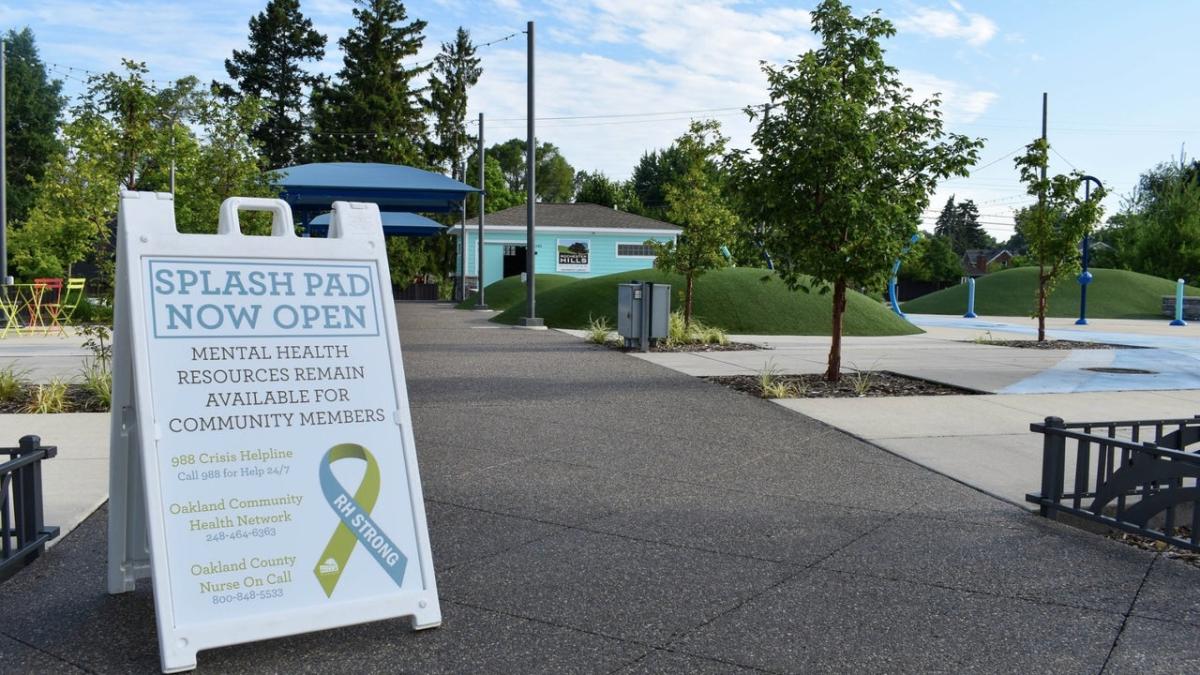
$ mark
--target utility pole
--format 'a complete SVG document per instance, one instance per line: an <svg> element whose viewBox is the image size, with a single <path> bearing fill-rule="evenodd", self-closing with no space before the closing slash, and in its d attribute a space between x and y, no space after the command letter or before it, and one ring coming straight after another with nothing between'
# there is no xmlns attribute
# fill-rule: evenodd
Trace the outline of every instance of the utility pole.
<svg viewBox="0 0 1200 675"><path fill-rule="evenodd" d="M459 293L456 299L461 302L466 300L467 294L466 280L467 278L467 220L466 197L465 194L460 206L460 229L461 239L460 243L461 255L461 268L459 289ZM458 165L458 174L465 180L465 160Z"/></svg>
<svg viewBox="0 0 1200 675"><path fill-rule="evenodd" d="M527 316L522 318L521 325L530 328L544 328L544 321L536 316L535 293L536 245L535 240L536 180L535 96L535 70L534 63L535 43L534 22L530 20L527 24L527 188L527 236L526 259L527 289Z"/></svg>
<svg viewBox="0 0 1200 675"><path fill-rule="evenodd" d="M487 309L485 298L484 264L485 254L484 242L485 206L485 153L484 130L484 113L480 112L478 122L478 139L477 154L479 165L479 171L478 232L477 270L478 282L477 302L474 309L481 310Z"/></svg>
<svg viewBox="0 0 1200 675"><path fill-rule="evenodd" d="M6 77L7 65L6 44L5 40L0 40L0 284L9 284L7 258L7 168L6 153L7 149L6 130L7 119L6 106Z"/></svg>

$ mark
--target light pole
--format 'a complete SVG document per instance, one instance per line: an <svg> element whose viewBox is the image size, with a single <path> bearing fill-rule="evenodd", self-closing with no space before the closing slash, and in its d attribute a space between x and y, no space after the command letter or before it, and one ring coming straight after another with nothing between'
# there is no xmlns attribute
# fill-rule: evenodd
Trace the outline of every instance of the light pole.
<svg viewBox="0 0 1200 675"><path fill-rule="evenodd" d="M1080 316L1075 325L1087 325L1086 309L1087 288L1094 276L1089 272L1090 252L1090 233L1084 236L1082 244L1082 270L1078 278L1081 289L1080 310ZM1085 187L1085 202L1090 200L1091 184L1095 183L1098 189L1103 187L1100 180L1090 175L1084 175L1083 180Z"/></svg>

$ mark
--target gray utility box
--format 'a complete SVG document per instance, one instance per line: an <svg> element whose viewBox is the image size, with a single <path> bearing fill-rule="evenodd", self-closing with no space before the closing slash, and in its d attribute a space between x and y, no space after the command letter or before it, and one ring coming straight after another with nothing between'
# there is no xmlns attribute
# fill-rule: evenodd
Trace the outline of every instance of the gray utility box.
<svg viewBox="0 0 1200 675"><path fill-rule="evenodd" d="M618 308L617 332L624 338L627 347L639 346L644 351L648 350L650 340L669 337L670 296L671 285L645 282L618 284Z"/></svg>

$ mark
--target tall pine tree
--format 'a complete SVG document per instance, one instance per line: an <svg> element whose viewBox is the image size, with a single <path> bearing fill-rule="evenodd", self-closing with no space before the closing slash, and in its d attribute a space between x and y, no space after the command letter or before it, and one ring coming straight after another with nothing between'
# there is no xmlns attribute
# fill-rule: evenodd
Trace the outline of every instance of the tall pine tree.
<svg viewBox="0 0 1200 675"><path fill-rule="evenodd" d="M935 223L935 235L946 239L955 253L961 256L969 249L988 249L996 246L996 242L983 228L979 221L978 207L971 199L956 203L953 194L944 206Z"/></svg>
<svg viewBox="0 0 1200 675"><path fill-rule="evenodd" d="M477 83L482 73L479 58L475 56L476 49L467 30L459 26L453 42L443 43L441 52L435 60L430 81L430 102L434 117L434 130L436 138L430 145L429 156L430 164L436 166L448 166L450 175L458 180L463 180L462 165L465 150L471 143L471 136L467 134L466 125L468 90Z"/></svg>
<svg viewBox="0 0 1200 675"><path fill-rule="evenodd" d="M62 83L58 80L49 80L43 63L39 58L33 33L28 27L20 31L10 30L5 37L5 50L7 61L7 115L5 119L8 169L7 215L10 221L19 222L25 219L35 199L35 186L44 174L47 164L62 146L56 135L56 129L65 100L61 93Z"/></svg>
<svg viewBox="0 0 1200 675"><path fill-rule="evenodd" d="M238 88L223 86L222 93L229 96L261 98L265 103L266 116L254 129L253 138L262 145L264 163L273 168L296 164L301 155L308 112L306 108L306 91L322 83L322 77L305 72L303 65L305 61L318 61L324 57L326 37L314 29L311 21L300 12L299 0L269 0L264 10L249 21L249 44L247 50L234 50L232 58L225 61L225 70Z"/></svg>
<svg viewBox="0 0 1200 675"><path fill-rule="evenodd" d="M344 53L344 64L333 84L315 89L313 95L313 115L314 121L313 158L319 161L344 161L377 162L423 166L426 131L424 90L414 87L415 81L430 69L430 65L405 67L404 62L417 54L424 41L425 20L409 21L403 3L396 0L356 0L357 7L352 12L358 23L338 42Z"/></svg>

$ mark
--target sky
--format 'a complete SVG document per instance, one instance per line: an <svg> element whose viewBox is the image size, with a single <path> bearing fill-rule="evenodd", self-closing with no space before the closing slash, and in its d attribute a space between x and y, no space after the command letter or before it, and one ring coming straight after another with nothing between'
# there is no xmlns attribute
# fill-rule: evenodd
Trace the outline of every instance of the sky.
<svg viewBox="0 0 1200 675"><path fill-rule="evenodd" d="M1047 92L1052 174L1077 169L1099 178L1108 189L1107 214L1116 212L1143 172L1160 163L1200 154L1200 91L1189 74L1198 59L1193 27L1200 25L1200 3L1182 0L1152 2L1055 0L851 0L855 12L878 11L897 26L897 36L885 42L886 56L918 98L940 93L947 130L987 140L969 177L944 180L931 200L925 226L928 230L947 197L976 200L986 229L1003 242L1012 234L1012 210L1031 201L1018 181L1011 158L1040 134L1042 93ZM470 118L484 112L487 144L525 135L526 69L526 21L536 22L536 116L538 141L556 144L574 168L626 179L644 152L667 146L695 119L719 119L732 148L749 147L752 126L740 108L767 101L760 62L780 64L816 46L807 13L816 3L766 0L573 0L569 2L425 0L405 3L409 17L427 21L424 46L413 62L431 59L459 26L467 27L480 48L484 76L470 94ZM223 60L246 45L249 18L264 8L266 0L8 0L0 6L0 29L32 27L43 57L71 95L80 92L87 71L115 70L123 57L146 62L153 78L165 81L192 74L204 81L224 78ZM313 69L333 75L342 63L337 41L353 23L351 0L301 0L301 9L329 39L326 58Z"/></svg>

